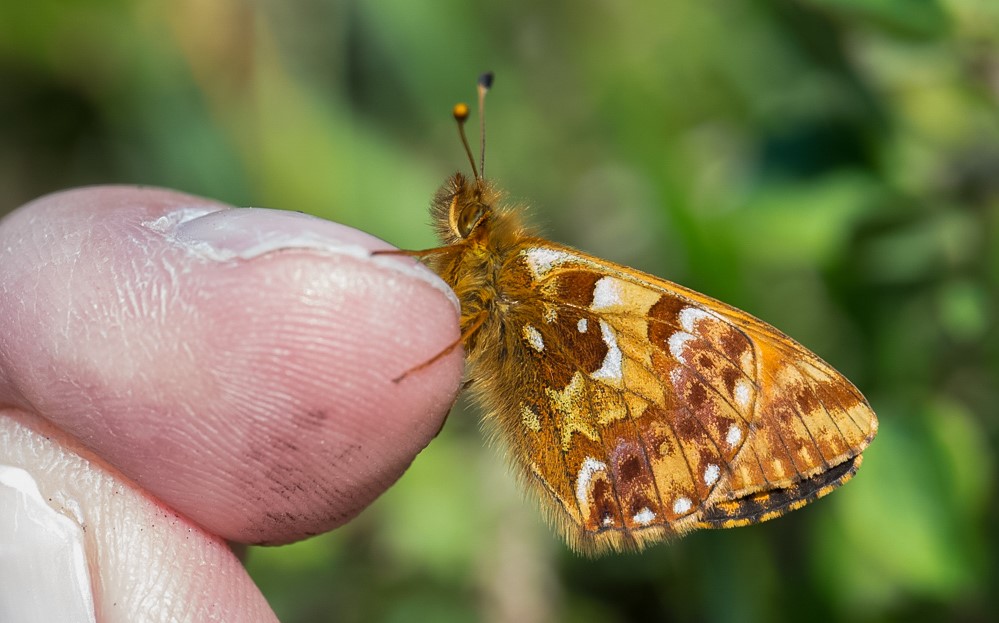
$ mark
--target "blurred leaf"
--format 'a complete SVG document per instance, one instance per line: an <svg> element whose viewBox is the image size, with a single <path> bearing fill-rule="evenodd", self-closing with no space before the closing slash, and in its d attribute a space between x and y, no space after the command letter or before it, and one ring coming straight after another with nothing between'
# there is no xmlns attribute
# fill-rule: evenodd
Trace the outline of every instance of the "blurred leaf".
<svg viewBox="0 0 999 623"><path fill-rule="evenodd" d="M806 0L811 4L824 8L850 18L863 18L895 32L918 37L936 37L946 33L950 25L948 15L937 0Z"/></svg>
<svg viewBox="0 0 999 623"><path fill-rule="evenodd" d="M951 282L944 285L938 295L939 312L942 326L953 339L964 342L971 342L980 340L989 326L990 320L995 315L990 312L989 297L983 286L969 279L964 279Z"/></svg>
<svg viewBox="0 0 999 623"><path fill-rule="evenodd" d="M937 210L924 214L910 213L911 217L880 236L868 245L860 259L869 271L869 278L876 282L889 283L910 283L922 281L942 270L962 266L972 259L976 246L975 242L980 232L974 215L955 210Z"/></svg>
<svg viewBox="0 0 999 623"><path fill-rule="evenodd" d="M485 501L477 492L476 470L468 468L479 463L479 458L469 453L487 452L485 448L469 447L467 442L459 443L452 437L455 426L445 427L439 438L421 454L396 486L376 502L375 510L383 517L380 537L391 551L411 564L418 564L426 571L454 580L467 580L474 563L467 544L476 542L485 519L482 505Z"/></svg>
<svg viewBox="0 0 999 623"><path fill-rule="evenodd" d="M847 172L794 183L789 182L768 184L754 194L743 209L711 223L715 226L725 228L731 241L741 255L750 256L761 262L783 266L796 265L821 266L833 261L876 198L879 190L873 180L859 173Z"/></svg>
<svg viewBox="0 0 999 623"><path fill-rule="evenodd" d="M994 487L993 459L982 441L982 431L972 415L956 403L937 401L921 405L916 402L880 404L881 428L856 479L835 500L835 512L825 517L817 564L829 577L828 585L843 608L853 613L890 610L912 595L935 600L965 598L984 588L980 584L985 563L981 517L983 496Z"/></svg>

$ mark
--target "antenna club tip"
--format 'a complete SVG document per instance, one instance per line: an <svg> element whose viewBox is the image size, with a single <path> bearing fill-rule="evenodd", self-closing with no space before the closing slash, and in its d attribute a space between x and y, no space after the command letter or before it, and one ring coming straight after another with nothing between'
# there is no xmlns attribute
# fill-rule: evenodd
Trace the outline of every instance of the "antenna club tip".
<svg viewBox="0 0 999 623"><path fill-rule="evenodd" d="M453 107L452 112L453 116L457 121L462 122L466 121L468 119L470 112L468 105L464 103L458 103Z"/></svg>
<svg viewBox="0 0 999 623"><path fill-rule="evenodd" d="M478 81L478 86L482 88L487 90L491 88L494 80L494 73L491 71L487 71L480 75Z"/></svg>

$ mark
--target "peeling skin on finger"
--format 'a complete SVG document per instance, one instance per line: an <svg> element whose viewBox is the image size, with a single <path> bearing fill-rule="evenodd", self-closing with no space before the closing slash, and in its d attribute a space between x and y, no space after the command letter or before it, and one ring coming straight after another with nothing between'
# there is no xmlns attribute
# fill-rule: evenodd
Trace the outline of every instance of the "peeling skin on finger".
<svg viewBox="0 0 999 623"><path fill-rule="evenodd" d="M0 621L102 621L200 621L215 616L214 620L276 621L272 611L225 542L149 496L79 444L36 416L13 410L0 410L0 575Z"/></svg>
<svg viewBox="0 0 999 623"><path fill-rule="evenodd" d="M0 621L66 621L95 622L94 602L84 545L84 530L80 523L50 506L43 498L35 480L29 472L18 467L0 464L0 548L2 563L0 567Z"/></svg>

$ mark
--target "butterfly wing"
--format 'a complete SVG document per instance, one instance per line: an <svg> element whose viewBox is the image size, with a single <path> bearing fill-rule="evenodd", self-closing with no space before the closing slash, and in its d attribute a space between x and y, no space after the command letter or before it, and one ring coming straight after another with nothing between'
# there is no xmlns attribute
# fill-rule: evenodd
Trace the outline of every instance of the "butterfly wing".
<svg viewBox="0 0 999 623"><path fill-rule="evenodd" d="M804 505L847 481L860 465L861 453L877 432L877 419L865 399L850 382L811 352L767 324L743 312L681 286L538 239L523 240L503 266L505 291L498 294L510 304L493 327L489 341L501 352L469 354L474 376L484 358L505 357L499 378L476 383L479 393L505 438L517 440L509 445L530 486L558 501L552 519L573 546L586 552L633 549L697 528L737 526L767 520Z"/></svg>

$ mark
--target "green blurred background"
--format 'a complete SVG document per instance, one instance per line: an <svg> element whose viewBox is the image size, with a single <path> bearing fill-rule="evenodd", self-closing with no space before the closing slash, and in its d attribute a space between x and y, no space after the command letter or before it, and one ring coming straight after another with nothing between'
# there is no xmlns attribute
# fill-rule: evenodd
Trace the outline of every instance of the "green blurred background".
<svg viewBox="0 0 999 623"><path fill-rule="evenodd" d="M773 0L506 3L372 1L35 0L0 4L0 214L40 194L75 185L114 182L167 186L231 202L306 211L362 228L404 248L433 246L426 206L444 177L467 166L450 117L452 103L474 98L474 79L483 68L498 72L489 104L489 171L554 239L677 281L746 309L788 332L840 369L865 392L881 418L881 429L856 480L828 498L774 522L735 530L699 533L641 554L586 560L568 552L519 494L495 448L484 447L475 410L460 403L443 431L393 488L353 523L333 533L288 547L251 549L248 567L283 621L882 621L995 620L999 602L995 447L999 433L999 336L995 322L999 276L999 3L992 0Z"/></svg>

